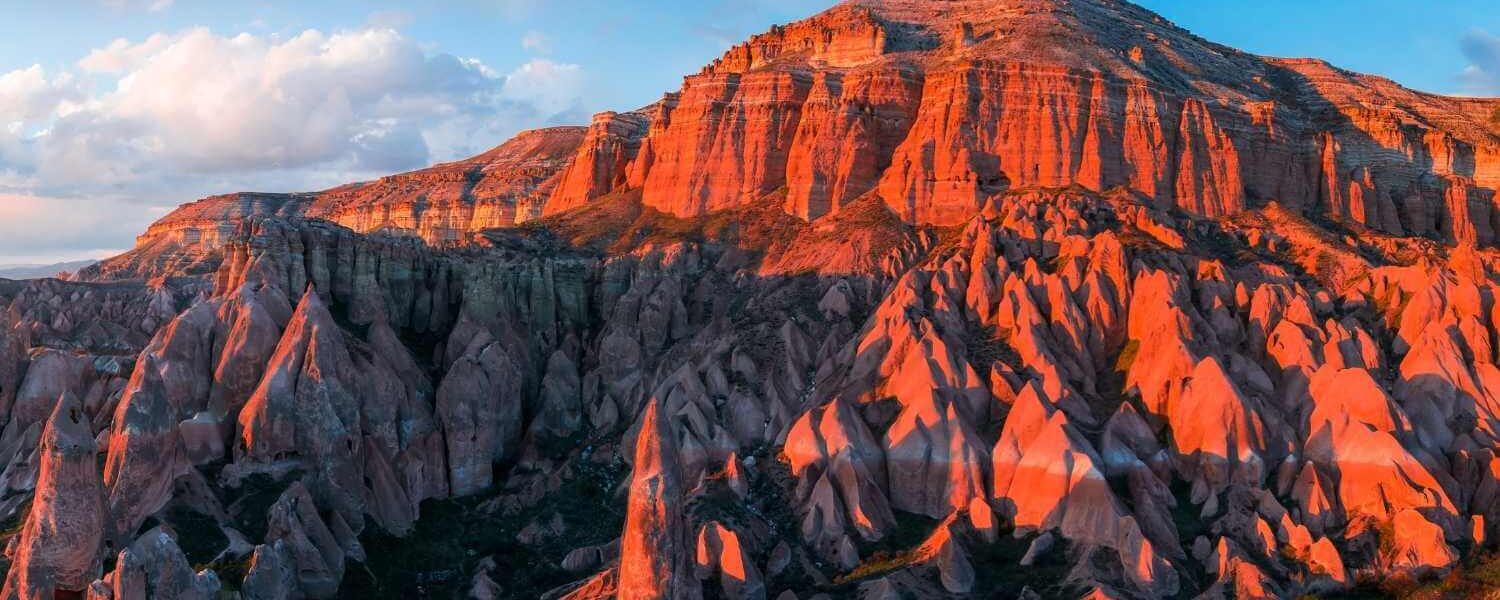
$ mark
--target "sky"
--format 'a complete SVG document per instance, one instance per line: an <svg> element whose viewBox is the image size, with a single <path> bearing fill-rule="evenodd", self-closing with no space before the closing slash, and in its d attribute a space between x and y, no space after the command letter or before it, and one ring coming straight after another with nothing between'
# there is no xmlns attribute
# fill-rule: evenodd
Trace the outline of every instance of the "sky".
<svg viewBox="0 0 1500 600"><path fill-rule="evenodd" d="M477 154L523 129L558 124L585 124L594 111L633 109L654 101L733 44L772 25L809 16L831 4L826 0L435 0L419 3L364 1L226 3L189 0L0 1L0 172L0 264L43 263L106 256L128 248L144 227L179 204L217 192L314 190ZM1500 96L1500 14L1491 0L1411 1L1381 0L1139 0L1143 5L1208 39L1264 55L1321 57L1347 69L1383 75L1416 89L1449 94Z"/></svg>

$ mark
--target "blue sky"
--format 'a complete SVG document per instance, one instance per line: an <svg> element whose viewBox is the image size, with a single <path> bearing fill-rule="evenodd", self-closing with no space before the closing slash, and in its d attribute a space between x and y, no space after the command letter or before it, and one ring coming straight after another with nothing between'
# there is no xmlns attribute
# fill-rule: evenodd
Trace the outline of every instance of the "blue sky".
<svg viewBox="0 0 1500 600"><path fill-rule="evenodd" d="M0 54L0 264L104 255L129 246L134 234L173 206L206 194L247 189L278 191L315 189L478 153L525 127L586 122L591 112L630 109L651 102L732 44L771 26L813 14L830 4L825 0L713 0L656 2L584 0L460 0L413 3L344 1L227 3L186 0L58 0L42 3L3 0ZM1211 40L1266 55L1323 57L1344 68L1385 75L1414 88L1441 93L1500 95L1500 13L1491 1L1299 0L1140 0L1143 5Z"/></svg>

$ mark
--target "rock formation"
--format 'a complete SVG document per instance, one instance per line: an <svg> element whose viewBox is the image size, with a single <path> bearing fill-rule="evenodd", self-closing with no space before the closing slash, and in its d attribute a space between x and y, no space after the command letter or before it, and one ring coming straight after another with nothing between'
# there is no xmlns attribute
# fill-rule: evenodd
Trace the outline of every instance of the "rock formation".
<svg viewBox="0 0 1500 600"><path fill-rule="evenodd" d="M688 599L702 597L689 562L692 556L691 534L683 512L685 499L675 432L655 400L645 407L636 440L625 527L621 543L617 598L634 600L661 598Z"/></svg>
<svg viewBox="0 0 1500 600"><path fill-rule="evenodd" d="M245 598L458 596L570 598L1297 597L1432 580L1455 587L1495 560L1500 504L1500 369L1496 369L1500 260L1494 190L1500 183L1500 132L1489 119L1500 100L1435 97L1314 61L1258 57L1211 43L1121 0L854 0L741 43L647 108L597 115L589 126L533 130L473 159L308 194L226 194L185 205L145 231L135 249L63 281L0 282L0 516L21 525L8 541L5 598L205 597L235 589Z"/></svg>
<svg viewBox="0 0 1500 600"><path fill-rule="evenodd" d="M38 449L40 464L32 506L23 528L8 552L12 561L0 598L28 600L47 600L61 594L83 592L100 573L105 524L102 489L96 463L96 445L81 403L72 394L64 394L57 402L46 424Z"/></svg>
<svg viewBox="0 0 1500 600"><path fill-rule="evenodd" d="M147 532L121 552L115 562L115 569L104 579L94 582L87 591L89 600L143 600L169 598L180 598L184 600L210 600L216 597L220 589L220 582L214 572L205 570L195 573L175 540L168 532L155 528Z"/></svg>

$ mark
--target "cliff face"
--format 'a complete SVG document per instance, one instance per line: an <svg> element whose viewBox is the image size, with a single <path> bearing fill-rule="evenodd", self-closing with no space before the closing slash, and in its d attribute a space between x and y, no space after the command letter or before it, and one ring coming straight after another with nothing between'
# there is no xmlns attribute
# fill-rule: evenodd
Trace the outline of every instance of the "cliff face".
<svg viewBox="0 0 1500 600"><path fill-rule="evenodd" d="M591 127L570 171L590 174L590 185L559 189L550 202L563 209L621 187L639 187L646 204L677 215L695 215L755 201L774 189L788 188L787 212L812 220L869 191L910 222L955 225L973 215L985 200L1008 189L1077 184L1096 191L1125 186L1165 205L1212 218L1273 202L1392 233L1428 236L1455 242L1493 243L1494 181L1500 171L1500 140L1475 103L1417 93L1383 80L1341 71L1325 63L1261 58L1209 43L1139 8L1112 0L909 2L848 2L818 16L759 35L690 77L649 116L624 125Z"/></svg>
<svg viewBox="0 0 1500 600"><path fill-rule="evenodd" d="M360 232L392 230L418 236L430 244L444 245L459 242L473 231L512 226L540 215L543 203L556 186L558 174L577 149L583 137L583 128L562 127L524 132L492 150L470 159L321 192L303 215L332 221Z"/></svg>

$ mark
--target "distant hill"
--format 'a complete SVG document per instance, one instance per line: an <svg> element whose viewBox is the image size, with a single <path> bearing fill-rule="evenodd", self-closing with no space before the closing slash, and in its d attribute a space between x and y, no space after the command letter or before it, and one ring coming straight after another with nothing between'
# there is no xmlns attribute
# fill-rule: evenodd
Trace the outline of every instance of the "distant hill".
<svg viewBox="0 0 1500 600"><path fill-rule="evenodd" d="M7 279L29 279L53 277L62 272L74 272L82 268L95 264L97 260L90 259L84 260L46 264L0 264L0 278Z"/></svg>

